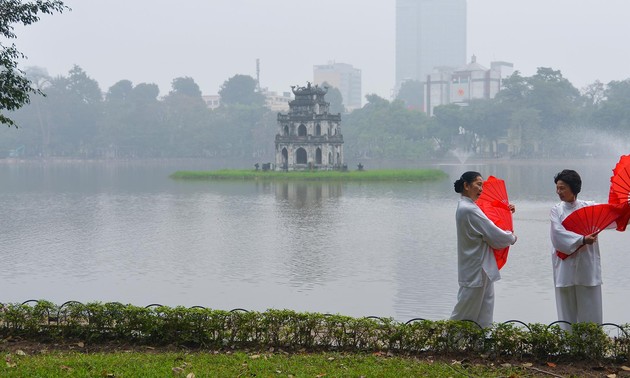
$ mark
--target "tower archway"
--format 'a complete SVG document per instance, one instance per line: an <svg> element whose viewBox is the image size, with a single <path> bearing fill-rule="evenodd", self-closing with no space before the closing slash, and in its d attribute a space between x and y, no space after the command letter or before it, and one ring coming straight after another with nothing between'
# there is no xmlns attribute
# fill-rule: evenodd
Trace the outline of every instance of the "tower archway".
<svg viewBox="0 0 630 378"><path fill-rule="evenodd" d="M301 147L296 150L296 164L307 164L307 153L305 149Z"/></svg>
<svg viewBox="0 0 630 378"><path fill-rule="evenodd" d="M298 129L298 136L306 136L307 134L307 130L305 125L303 124L301 124Z"/></svg>
<svg viewBox="0 0 630 378"><path fill-rule="evenodd" d="M282 167L285 168L288 166L288 151L286 147L284 148L283 148L281 153L282 157Z"/></svg>

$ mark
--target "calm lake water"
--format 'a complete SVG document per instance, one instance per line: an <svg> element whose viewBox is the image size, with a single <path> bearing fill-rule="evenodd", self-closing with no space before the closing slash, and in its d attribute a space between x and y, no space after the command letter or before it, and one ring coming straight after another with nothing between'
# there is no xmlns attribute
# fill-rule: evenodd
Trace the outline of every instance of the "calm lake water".
<svg viewBox="0 0 630 378"><path fill-rule="evenodd" d="M495 321L551 322L555 320L549 234L549 208L558 201L552 176L563 168L572 168L581 173L584 183L580 198L606 202L610 175L617 159L568 162L501 162L433 165L449 173L449 179L428 183L323 183L191 182L171 180L167 175L179 169L215 169L212 164L186 163L120 164L85 163L79 164L0 164L0 257L0 302L20 302L30 299L47 299L59 304L69 300L131 303L140 306L151 304L199 306L227 310L238 308L263 311L272 308L363 316L384 316L403 321L418 317L434 320L447 319L456 300L457 282L454 214L458 198L451 185L466 169L506 179L511 201L518 207L513 219L519 242L511 248L507 265L501 271L503 279L496 284ZM630 234L607 230L600 237L603 265L604 321L618 323L630 323Z"/></svg>

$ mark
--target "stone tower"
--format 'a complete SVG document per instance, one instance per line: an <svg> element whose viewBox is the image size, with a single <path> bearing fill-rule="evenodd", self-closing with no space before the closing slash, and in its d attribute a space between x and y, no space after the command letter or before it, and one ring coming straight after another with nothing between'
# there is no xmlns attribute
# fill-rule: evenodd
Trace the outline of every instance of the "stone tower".
<svg viewBox="0 0 630 378"><path fill-rule="evenodd" d="M341 133L341 114L328 114L329 104L324 98L328 88L321 88L316 85L312 86L310 82L305 87L291 87L296 99L289 102L289 108L288 114L278 113L278 131L275 142L276 152L276 170L294 170L317 169L330 170L343 168L343 137Z"/></svg>

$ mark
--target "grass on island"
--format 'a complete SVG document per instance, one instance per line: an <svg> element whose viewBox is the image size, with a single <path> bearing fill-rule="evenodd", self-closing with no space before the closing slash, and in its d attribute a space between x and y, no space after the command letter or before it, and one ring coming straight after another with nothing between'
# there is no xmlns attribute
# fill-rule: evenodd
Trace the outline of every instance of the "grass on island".
<svg viewBox="0 0 630 378"><path fill-rule="evenodd" d="M291 171L287 172L279 171L231 170L227 170L204 171L178 171L169 176L174 179L197 180L290 180L313 181L423 181L435 180L447 177L446 173L440 170L434 169L405 169L395 170L391 169L383 170L349 171L344 172L340 171Z"/></svg>
<svg viewBox="0 0 630 378"><path fill-rule="evenodd" d="M5 377L179 377L397 377L423 377L520 376L524 369L514 366L490 366L448 363L407 357L389 356L385 353L359 354L324 353L302 354L286 354L280 351L274 353L214 352L173 352L157 353L151 350L144 352L130 351L85 353L79 352L44 352L37 354L31 354L19 351L5 355L6 364L0 365L0 376Z"/></svg>

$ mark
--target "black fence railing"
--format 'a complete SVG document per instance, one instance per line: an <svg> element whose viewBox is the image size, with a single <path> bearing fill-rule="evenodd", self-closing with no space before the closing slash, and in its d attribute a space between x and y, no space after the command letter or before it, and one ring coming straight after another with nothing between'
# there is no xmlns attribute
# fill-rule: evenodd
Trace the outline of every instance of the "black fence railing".
<svg viewBox="0 0 630 378"><path fill-rule="evenodd" d="M333 350L384 350L403 353L475 353L522 358L559 359L563 358L626 361L630 359L630 324L605 323L601 324L584 323L572 324L562 321L556 321L549 324L529 323L514 319L483 328L473 321L428 320L423 318L413 318L403 323L387 317L369 316L358 318L334 314L302 313L289 310L268 310L260 312L237 308L228 311L211 309L203 306L181 307L170 307L155 303L142 307L114 302L109 303L68 301L59 306L44 300L28 300L22 303L0 304L0 337L19 336L23 339L42 340L80 340L95 343L114 340L132 343L155 344L178 344L203 347L224 348L246 348L276 346L288 349Z"/></svg>

